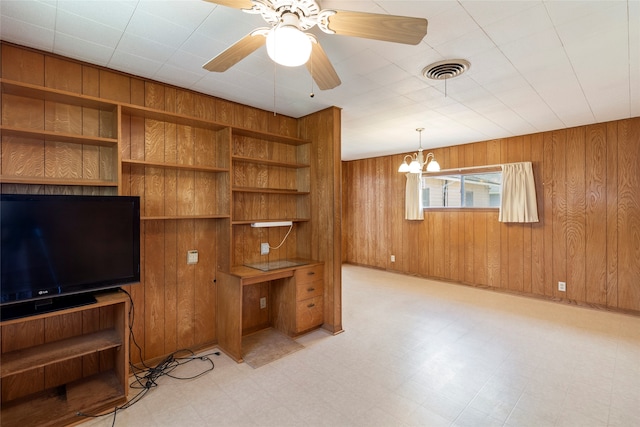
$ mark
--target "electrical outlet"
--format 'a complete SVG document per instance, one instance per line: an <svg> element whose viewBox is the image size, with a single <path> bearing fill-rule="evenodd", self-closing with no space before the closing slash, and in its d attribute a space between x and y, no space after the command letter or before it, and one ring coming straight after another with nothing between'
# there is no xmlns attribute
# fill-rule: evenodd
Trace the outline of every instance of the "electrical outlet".
<svg viewBox="0 0 640 427"><path fill-rule="evenodd" d="M565 292L566 292L566 282L559 281L558 284L558 291Z"/></svg>
<svg viewBox="0 0 640 427"><path fill-rule="evenodd" d="M267 297L261 297L260 300L260 309L265 309L267 305L266 298Z"/></svg>
<svg viewBox="0 0 640 427"><path fill-rule="evenodd" d="M269 254L269 249L270 251L269 244L267 243L261 243L260 248L260 253L261 255L265 255Z"/></svg>
<svg viewBox="0 0 640 427"><path fill-rule="evenodd" d="M390 260L393 264L396 260L395 255L391 255Z"/></svg>
<svg viewBox="0 0 640 427"><path fill-rule="evenodd" d="M187 264L197 264L198 262L198 251L196 250L189 250L187 253Z"/></svg>

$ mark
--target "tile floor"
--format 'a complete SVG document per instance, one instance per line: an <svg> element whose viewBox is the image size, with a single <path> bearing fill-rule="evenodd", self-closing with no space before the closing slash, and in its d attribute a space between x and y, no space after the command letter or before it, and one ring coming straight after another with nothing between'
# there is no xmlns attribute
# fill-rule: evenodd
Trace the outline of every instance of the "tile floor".
<svg viewBox="0 0 640 427"><path fill-rule="evenodd" d="M347 265L343 269L343 333L333 336L320 329L298 339L306 348L255 370L245 364L237 364L224 355L215 357L215 370L197 380L179 381L164 376L143 400L117 415L115 426L506 426L640 426L640 317L581 308ZM203 368L192 362L173 373L186 376ZM84 425L111 426L113 418L103 418Z"/></svg>

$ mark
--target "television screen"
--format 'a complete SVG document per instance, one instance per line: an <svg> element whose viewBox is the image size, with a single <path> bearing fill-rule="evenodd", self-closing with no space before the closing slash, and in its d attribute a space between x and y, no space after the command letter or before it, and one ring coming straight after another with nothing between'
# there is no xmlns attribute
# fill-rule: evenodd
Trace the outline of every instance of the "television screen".
<svg viewBox="0 0 640 427"><path fill-rule="evenodd" d="M1 242L0 252L1 264L1 303L4 311L7 305L110 288L139 281L140 277L140 256L139 241L140 219L139 197L126 196L29 195L5 195L1 195L0 214Z"/></svg>

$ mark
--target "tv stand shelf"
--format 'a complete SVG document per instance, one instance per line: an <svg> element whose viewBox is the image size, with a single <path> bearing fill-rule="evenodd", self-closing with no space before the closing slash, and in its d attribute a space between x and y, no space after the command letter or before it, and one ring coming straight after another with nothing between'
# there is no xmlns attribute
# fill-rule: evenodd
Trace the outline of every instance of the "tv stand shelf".
<svg viewBox="0 0 640 427"><path fill-rule="evenodd" d="M70 338L3 354L2 359L2 365L0 365L0 377L3 378L55 363L86 355L116 347L123 345L116 330L105 330L94 333Z"/></svg>
<svg viewBox="0 0 640 427"><path fill-rule="evenodd" d="M1 415L3 427L29 425L66 425L80 421L76 413L96 414L126 402L128 389L129 307L129 298L122 291L96 295L97 303L0 322L2 346L0 373L2 390Z"/></svg>

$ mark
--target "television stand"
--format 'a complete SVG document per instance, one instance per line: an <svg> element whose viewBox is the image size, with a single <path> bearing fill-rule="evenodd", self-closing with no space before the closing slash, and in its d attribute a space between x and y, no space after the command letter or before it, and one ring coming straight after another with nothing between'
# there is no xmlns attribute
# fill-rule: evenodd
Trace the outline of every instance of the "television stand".
<svg viewBox="0 0 640 427"><path fill-rule="evenodd" d="M112 409L127 402L129 365L129 297L121 291L96 295L97 303L0 322L0 334L4 340L0 355L1 362L0 367L0 416L2 427L41 426L66 426L86 421L85 417L78 416L78 412L93 415Z"/></svg>
<svg viewBox="0 0 640 427"><path fill-rule="evenodd" d="M70 295L58 296L50 298L29 301L3 306L0 310L0 321L15 319L32 316L39 314L53 312L81 306L95 304L97 300L92 293L80 293Z"/></svg>

